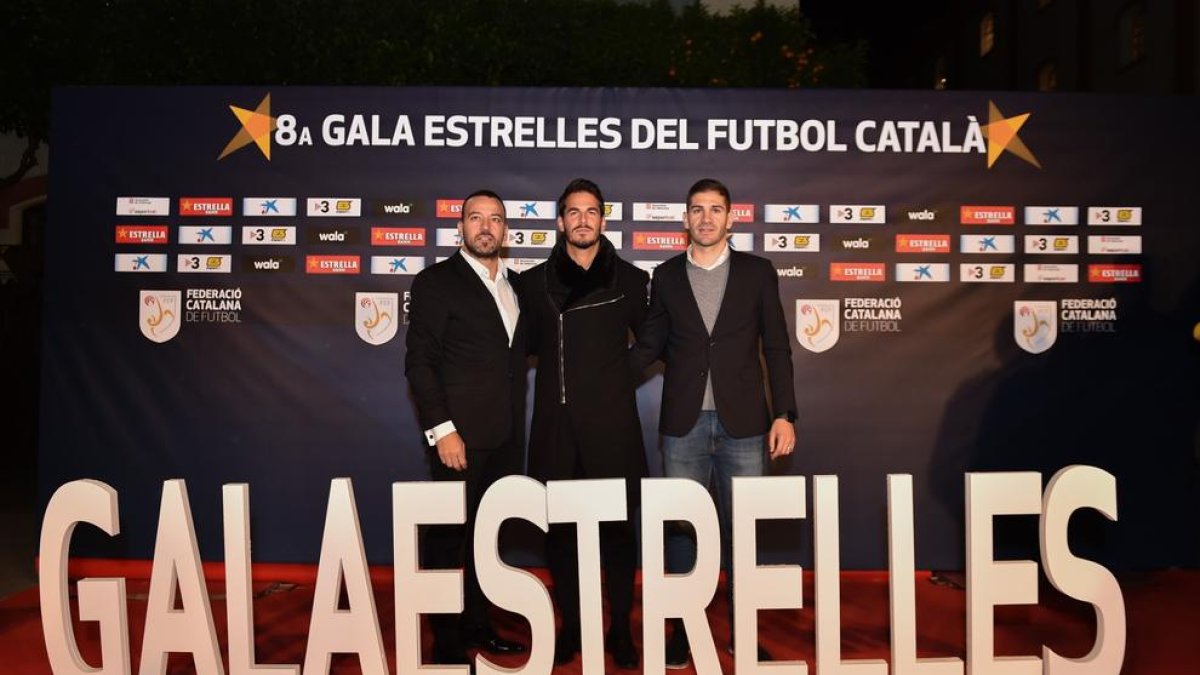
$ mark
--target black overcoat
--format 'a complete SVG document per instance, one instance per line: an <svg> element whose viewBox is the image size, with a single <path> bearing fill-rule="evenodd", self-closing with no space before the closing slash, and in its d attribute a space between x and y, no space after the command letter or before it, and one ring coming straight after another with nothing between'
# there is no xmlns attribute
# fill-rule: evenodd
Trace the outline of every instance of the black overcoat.
<svg viewBox="0 0 1200 675"><path fill-rule="evenodd" d="M529 351L538 357L529 452L528 474L541 481L575 478L576 453L564 446L563 437L572 438L578 445L578 460L587 478L628 478L631 498L636 494L637 481L646 474L646 460L635 394L638 382L627 358L631 338L646 315L648 274L618 257L608 239L601 236L592 274L581 280L566 273L571 263L561 242L553 249L548 260L522 275L522 307L528 320Z"/></svg>

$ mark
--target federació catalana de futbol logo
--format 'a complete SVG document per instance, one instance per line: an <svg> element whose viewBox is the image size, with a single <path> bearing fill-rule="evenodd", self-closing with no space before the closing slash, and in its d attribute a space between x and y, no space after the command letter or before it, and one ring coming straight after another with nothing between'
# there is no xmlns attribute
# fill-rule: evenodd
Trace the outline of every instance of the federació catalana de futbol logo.
<svg viewBox="0 0 1200 675"><path fill-rule="evenodd" d="M1041 163L1018 135L1032 115L1027 112L1007 117L994 102L988 100L987 124L981 124L970 114L965 132L947 120L902 121L888 120L862 120L855 134L858 150L866 152L945 152L986 154L986 164L989 169L1007 152L1040 169ZM349 117L341 114L326 115L320 127L320 137L291 114L271 115L271 94L267 93L253 109L232 105L227 106L240 126L218 156L220 160L248 146L255 146L266 160L271 161L273 142L284 146L311 145L318 139L327 145L413 145L419 141L413 127L425 120L410 121L409 115L398 115L391 136L379 137L380 115L355 114ZM829 147L844 150L847 144L834 138L834 120L806 120L804 124L823 123L829 127ZM861 130L865 126L878 133L876 142L863 146ZM798 120L780 120L798 128ZM621 147L621 136L618 130L616 145L612 149ZM956 135L962 143L953 142ZM444 123L451 124L452 117Z"/></svg>
<svg viewBox="0 0 1200 675"><path fill-rule="evenodd" d="M142 290L139 294L139 327L145 338L157 343L167 342L178 334L182 320L181 313L181 290Z"/></svg>

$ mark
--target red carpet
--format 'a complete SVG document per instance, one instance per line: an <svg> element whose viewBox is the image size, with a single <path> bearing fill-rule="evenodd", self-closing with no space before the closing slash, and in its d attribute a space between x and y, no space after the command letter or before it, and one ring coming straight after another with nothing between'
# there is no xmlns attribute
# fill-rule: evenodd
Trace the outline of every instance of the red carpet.
<svg viewBox="0 0 1200 675"><path fill-rule="evenodd" d="M1200 661L1200 570L1174 570L1120 576L1128 614L1128 642L1123 673L1130 675L1164 675L1196 672ZM997 608L996 617L996 647L998 655L1039 655L1043 644L1068 657L1080 657L1091 647L1095 629L1091 606L1068 599L1045 585L1038 606ZM313 592L312 583L269 582L255 582L256 653L259 662L302 664ZM842 580L842 620L843 658L888 658L887 575L881 572L847 572ZM965 659L965 592L952 587L931 583L929 573L917 574L918 646L921 657L954 656ZM49 674L40 621L36 587L0 602L0 672L24 675ZM814 673L814 627L812 577L805 573L805 610L765 612L760 622L761 643L778 659L804 659ZM130 578L128 582L131 652L136 672L143 628L148 580ZM394 634L392 586L385 571L374 582L378 612L390 667L394 669ZM708 612L724 672L733 673L733 658L726 653L729 629L722 590ZM99 660L98 625L76 623L76 634L83 657L95 666ZM212 574L210 586L215 623L225 653L225 606L220 578ZM516 614L497 617L499 632L511 637L527 637L527 626ZM332 673L360 673L356 656L335 656ZM167 672L180 674L194 672L190 655L172 655ZM555 669L557 675L579 675L581 662ZM298 568L277 576L296 578L315 573L312 568ZM492 658L506 667L521 664L523 658ZM640 630L640 614L636 614L635 633ZM606 671L619 672L609 660Z"/></svg>

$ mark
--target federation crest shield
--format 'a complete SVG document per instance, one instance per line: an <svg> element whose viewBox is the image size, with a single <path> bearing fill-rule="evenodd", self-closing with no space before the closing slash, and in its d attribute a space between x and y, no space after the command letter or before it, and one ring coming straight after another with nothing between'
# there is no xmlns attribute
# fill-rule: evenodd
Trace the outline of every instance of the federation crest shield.
<svg viewBox="0 0 1200 675"><path fill-rule="evenodd" d="M1054 345L1057 337L1057 301L1015 301L1014 306L1014 340L1024 350L1033 354L1041 354Z"/></svg>
<svg viewBox="0 0 1200 675"><path fill-rule="evenodd" d="M836 344L840 336L840 300L831 300L796 299L796 336L800 344L810 351L817 353L825 352Z"/></svg>
<svg viewBox="0 0 1200 675"><path fill-rule="evenodd" d="M178 334L182 319L180 312L181 306L181 290L141 290L139 298L139 326L142 333L147 339L157 343L167 342Z"/></svg>
<svg viewBox="0 0 1200 675"><path fill-rule="evenodd" d="M358 292L355 297L355 326L358 336L369 344L377 346L388 342L395 337L399 325L398 317L399 301L397 293L370 293Z"/></svg>

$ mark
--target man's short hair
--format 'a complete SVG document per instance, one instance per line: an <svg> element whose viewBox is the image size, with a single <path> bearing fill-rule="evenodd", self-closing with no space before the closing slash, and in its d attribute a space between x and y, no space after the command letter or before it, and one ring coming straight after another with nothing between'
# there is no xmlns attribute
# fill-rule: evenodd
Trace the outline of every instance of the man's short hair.
<svg viewBox="0 0 1200 675"><path fill-rule="evenodd" d="M605 202L601 191L598 185L592 181L584 178L578 178L571 181L566 187L557 202L557 216L562 217L564 213L566 199L571 195L580 192L585 192L594 196L597 200L603 213Z"/></svg>
<svg viewBox="0 0 1200 675"><path fill-rule="evenodd" d="M495 200L501 205L501 214L502 220L506 222L505 207L503 199L494 191L486 189L480 189L469 194L463 201L459 220L461 221L465 218L467 205L470 200L477 197L487 197Z"/></svg>
<svg viewBox="0 0 1200 675"><path fill-rule="evenodd" d="M689 190L687 196L687 203L690 205L691 198L697 193L706 192L716 192L720 194L724 200L727 210L731 205L731 197L729 189L720 181L712 178L703 178L696 182Z"/></svg>

